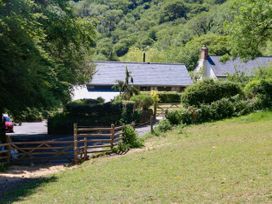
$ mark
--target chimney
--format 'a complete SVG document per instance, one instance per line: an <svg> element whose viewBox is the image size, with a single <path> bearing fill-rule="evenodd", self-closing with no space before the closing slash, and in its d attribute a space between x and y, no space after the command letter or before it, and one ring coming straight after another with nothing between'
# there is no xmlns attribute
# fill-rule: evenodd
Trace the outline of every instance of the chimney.
<svg viewBox="0 0 272 204"><path fill-rule="evenodd" d="M147 53L143 52L143 61L145 64L146 60L146 54Z"/></svg>
<svg viewBox="0 0 272 204"><path fill-rule="evenodd" d="M207 46L203 46L201 49L200 55L200 59L203 60L207 60L208 58L208 50Z"/></svg>

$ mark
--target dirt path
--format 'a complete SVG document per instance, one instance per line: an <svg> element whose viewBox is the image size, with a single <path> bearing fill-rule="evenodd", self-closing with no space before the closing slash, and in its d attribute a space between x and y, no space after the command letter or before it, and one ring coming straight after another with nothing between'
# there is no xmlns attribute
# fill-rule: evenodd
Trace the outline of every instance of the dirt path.
<svg viewBox="0 0 272 204"><path fill-rule="evenodd" d="M20 185L23 185L28 182L32 181L36 179L40 179L50 175L58 172L63 171L69 168L77 168L75 167L67 167L62 164L60 165L46 165L24 166L12 166L4 173L0 173L0 200L1 202L1 197L4 193L13 189ZM40 133L44 133L45 122L42 123L27 123L19 127L14 135L20 136L25 134L25 130L35 126L34 130L28 135L25 136L31 136L29 135ZM137 133L141 136L145 135L146 133L150 132L150 125L142 127L136 128ZM149 150L153 146L147 143L145 148L132 150L128 153L133 153L141 151ZM117 157L120 155L113 155L113 157Z"/></svg>

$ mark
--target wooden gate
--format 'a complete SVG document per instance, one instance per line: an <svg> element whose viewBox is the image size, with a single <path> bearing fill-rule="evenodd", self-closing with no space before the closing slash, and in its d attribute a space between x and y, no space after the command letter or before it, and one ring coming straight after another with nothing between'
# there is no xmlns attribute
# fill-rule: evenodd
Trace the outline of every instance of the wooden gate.
<svg viewBox="0 0 272 204"><path fill-rule="evenodd" d="M117 145L118 143L122 138L123 134L123 126L117 127L113 126L112 124L111 128L96 128L77 126L77 124L74 124L74 159L75 163L77 163L81 160L86 160L89 158L88 154L108 153L112 151L113 147Z"/></svg>
<svg viewBox="0 0 272 204"><path fill-rule="evenodd" d="M25 161L30 161L32 162L37 161L41 162L56 161L72 161L73 149L73 141L31 141L29 142L9 142L10 146L12 159L11 160L15 163Z"/></svg>
<svg viewBox="0 0 272 204"><path fill-rule="evenodd" d="M8 136L8 143L4 144L0 144L0 162L22 163L23 161L30 162L37 162L60 161L73 162L77 164L83 160L87 160L91 154L94 155L104 152L111 152L114 146L117 145L123 134L123 126L117 127L113 125L109 128L96 128L77 126L77 124L74 124L74 133L73 137L56 140L40 141L34 141L20 142L12 141Z"/></svg>

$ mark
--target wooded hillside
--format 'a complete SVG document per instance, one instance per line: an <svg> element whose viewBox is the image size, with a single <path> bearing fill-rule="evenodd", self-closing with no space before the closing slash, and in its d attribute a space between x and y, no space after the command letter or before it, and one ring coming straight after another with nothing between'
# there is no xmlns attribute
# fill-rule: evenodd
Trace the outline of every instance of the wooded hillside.
<svg viewBox="0 0 272 204"><path fill-rule="evenodd" d="M142 54L145 50L147 54L147 61L152 62L179 62L186 63L187 67L191 70L195 67L198 57L198 52L201 46L205 44L209 47L211 54L218 55L230 55L230 47L228 44L228 36L229 28L226 28L225 24L232 21L239 8L238 1L226 0L106 0L82 0L75 4L75 12L81 16L91 16L96 19L99 36L97 40L94 59L101 60L142 61Z"/></svg>
<svg viewBox="0 0 272 204"><path fill-rule="evenodd" d="M95 58L98 60L111 60L142 61L142 51L147 51L147 60L155 62L185 62L191 70L193 69L197 60L199 47L204 44L208 45L212 54L224 55L229 52L226 42L227 40L223 27L225 21L232 18L232 14L230 11L230 5L223 0L147 0L137 0L133 1L125 0L112 0L108 1L100 0L84 0L74 5L77 15L97 17L97 29L99 33L99 38L96 45Z"/></svg>

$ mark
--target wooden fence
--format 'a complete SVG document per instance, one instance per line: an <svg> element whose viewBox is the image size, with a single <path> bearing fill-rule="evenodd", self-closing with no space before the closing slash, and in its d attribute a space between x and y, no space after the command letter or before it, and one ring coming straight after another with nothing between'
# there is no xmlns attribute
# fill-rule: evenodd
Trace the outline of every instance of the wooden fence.
<svg viewBox="0 0 272 204"><path fill-rule="evenodd" d="M123 126L117 127L116 128L113 124L110 128L92 128L79 126L78 127L76 123L74 126L74 159L75 163L77 163L81 160L87 160L88 158L88 154L94 154L106 152L111 152L114 146L116 146L123 136Z"/></svg>
<svg viewBox="0 0 272 204"><path fill-rule="evenodd" d="M117 127L113 125L109 128L100 128L82 127L75 124L74 127L74 133L73 137L56 140L42 141L26 141L20 142L12 141L9 136L7 144L0 144L0 162L17 163L21 163L22 161L33 162L35 161L44 162L55 160L60 161L72 161L76 164L83 160L87 160L89 158L89 154L95 154L103 152L110 152L115 145L122 139L123 133L123 126Z"/></svg>

